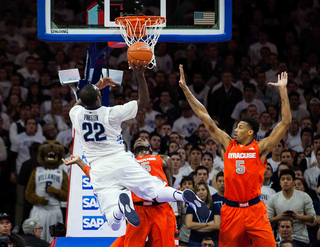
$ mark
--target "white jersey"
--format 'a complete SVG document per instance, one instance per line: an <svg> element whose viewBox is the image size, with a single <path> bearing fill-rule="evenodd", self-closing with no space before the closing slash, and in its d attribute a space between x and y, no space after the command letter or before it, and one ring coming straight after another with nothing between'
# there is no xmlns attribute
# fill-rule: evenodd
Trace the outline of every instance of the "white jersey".
<svg viewBox="0 0 320 247"><path fill-rule="evenodd" d="M137 101L131 101L126 104L110 107L101 106L95 109L90 110L84 107L77 105L70 110L70 117L74 128L80 139L85 156L90 163L100 157L111 154L125 152L121 134L121 124L122 122L135 117L137 113L138 107Z"/></svg>
<svg viewBox="0 0 320 247"><path fill-rule="evenodd" d="M318 183L318 178L320 174L320 168L319 170L318 166L313 166L315 167L309 168L307 169L304 174L305 180L311 190L317 191Z"/></svg>
<svg viewBox="0 0 320 247"><path fill-rule="evenodd" d="M43 167L37 167L35 181L36 185L35 186L36 190L35 191L37 195L41 197L45 197L49 202L47 204L51 206L60 205L60 201L56 198L55 194L51 194L46 192L46 190L48 186L52 186L57 189L61 189L62 188L63 176L63 170L59 168L51 170L52 169L46 169Z"/></svg>
<svg viewBox="0 0 320 247"><path fill-rule="evenodd" d="M269 200L272 195L276 194L275 190L267 186L262 186L261 189L261 195L259 196L260 200L262 200L267 206L267 201Z"/></svg>

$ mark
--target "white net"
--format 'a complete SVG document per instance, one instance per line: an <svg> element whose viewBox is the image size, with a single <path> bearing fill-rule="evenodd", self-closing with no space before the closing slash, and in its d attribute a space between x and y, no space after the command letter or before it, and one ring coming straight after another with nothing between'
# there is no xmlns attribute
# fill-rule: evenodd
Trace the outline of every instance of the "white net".
<svg viewBox="0 0 320 247"><path fill-rule="evenodd" d="M153 54L152 60L151 60L148 68L151 69L156 66L156 62L154 54L154 48L157 42L160 35L162 29L166 21L165 18L153 16L152 17L144 16L129 16L131 17L120 18L116 18L116 23L120 28L120 33L128 46L130 47L133 43L140 42L145 42L151 47Z"/></svg>

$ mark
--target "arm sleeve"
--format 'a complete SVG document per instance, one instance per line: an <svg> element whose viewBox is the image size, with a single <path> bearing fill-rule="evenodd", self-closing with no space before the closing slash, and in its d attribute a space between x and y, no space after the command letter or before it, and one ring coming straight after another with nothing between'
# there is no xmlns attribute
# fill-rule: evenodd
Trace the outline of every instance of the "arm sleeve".
<svg viewBox="0 0 320 247"><path fill-rule="evenodd" d="M16 137L17 135L17 125L14 121L10 126L9 137L12 144L13 141L15 136Z"/></svg>
<svg viewBox="0 0 320 247"><path fill-rule="evenodd" d="M220 210L220 208L217 203L215 205L214 203L213 210L213 215L221 215Z"/></svg>
<svg viewBox="0 0 320 247"><path fill-rule="evenodd" d="M125 121L136 117L137 112L138 108L138 104L136 100L134 100L122 105L115 106L110 109L109 119L109 123L113 128L117 128L119 124Z"/></svg>
<svg viewBox="0 0 320 247"><path fill-rule="evenodd" d="M0 136L0 162L3 161L5 161L7 158L7 150L6 150L4 142L2 138Z"/></svg>
<svg viewBox="0 0 320 247"><path fill-rule="evenodd" d="M274 205L274 196L271 196L267 203L267 213L269 218L275 217L276 215L276 213Z"/></svg>
<svg viewBox="0 0 320 247"><path fill-rule="evenodd" d="M314 217L314 222L316 218L316 215L313 204L311 197L306 193L303 194L305 194L304 197L305 195L304 202L305 202L304 207L304 211L305 215L312 215L313 219Z"/></svg>
<svg viewBox="0 0 320 247"><path fill-rule="evenodd" d="M231 119L232 118L236 120L240 118L239 103L238 103L233 111L231 115Z"/></svg>
<svg viewBox="0 0 320 247"><path fill-rule="evenodd" d="M186 215L189 214L194 214L194 211L189 205L186 211Z"/></svg>
<svg viewBox="0 0 320 247"><path fill-rule="evenodd" d="M310 178L308 172L305 172L304 176L305 178L305 180L309 188L311 188L311 183Z"/></svg>

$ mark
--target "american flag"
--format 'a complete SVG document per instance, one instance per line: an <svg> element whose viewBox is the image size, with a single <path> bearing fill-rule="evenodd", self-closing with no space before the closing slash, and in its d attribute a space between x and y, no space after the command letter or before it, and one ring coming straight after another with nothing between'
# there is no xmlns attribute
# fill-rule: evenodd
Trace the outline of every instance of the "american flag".
<svg viewBox="0 0 320 247"><path fill-rule="evenodd" d="M215 23L215 12L194 12L194 25L214 25Z"/></svg>

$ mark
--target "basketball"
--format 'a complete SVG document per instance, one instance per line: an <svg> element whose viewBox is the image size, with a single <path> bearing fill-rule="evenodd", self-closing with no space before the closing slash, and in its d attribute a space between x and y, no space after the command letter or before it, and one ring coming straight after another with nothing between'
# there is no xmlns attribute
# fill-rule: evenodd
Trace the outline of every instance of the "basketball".
<svg viewBox="0 0 320 247"><path fill-rule="evenodd" d="M130 46L127 52L127 58L129 62L133 61L134 64L137 65L139 59L140 63L141 66L145 60L147 66L150 62L153 56L153 53L151 48L147 43L143 42L136 42Z"/></svg>

